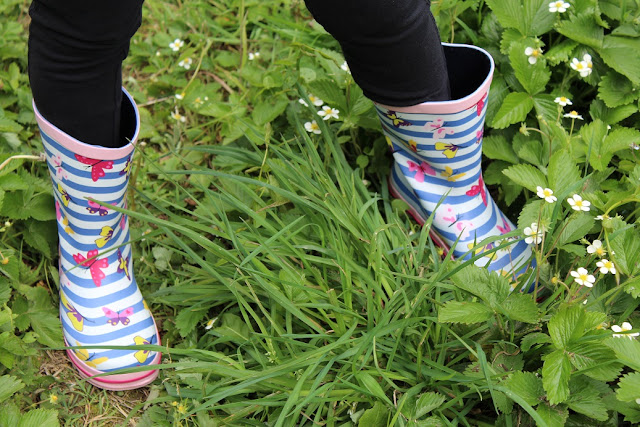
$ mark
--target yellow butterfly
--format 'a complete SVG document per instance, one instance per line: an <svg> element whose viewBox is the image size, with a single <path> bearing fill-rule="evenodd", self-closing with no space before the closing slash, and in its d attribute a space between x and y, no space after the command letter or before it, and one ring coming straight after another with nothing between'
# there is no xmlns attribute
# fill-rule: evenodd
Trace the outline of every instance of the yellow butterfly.
<svg viewBox="0 0 640 427"><path fill-rule="evenodd" d="M443 155L450 159L454 157L457 153L459 149L458 145L440 142L436 142L435 146L436 150L441 151L443 151Z"/></svg>
<svg viewBox="0 0 640 427"><path fill-rule="evenodd" d="M393 145L391 139L387 136L385 134L385 138L387 143L389 147L393 147Z"/></svg>
<svg viewBox="0 0 640 427"><path fill-rule="evenodd" d="M108 226L105 226L101 228L100 236L104 236L95 240L95 242L98 247L98 248L102 248L112 237L114 231L112 227Z"/></svg>
<svg viewBox="0 0 640 427"><path fill-rule="evenodd" d="M473 242L467 244L467 248L470 250L473 250L473 256L486 252L493 248L493 244L490 244L486 246L477 248L474 251L473 248L477 245ZM496 259L498 253L494 252L493 253L485 255L483 256L487 258L488 258L492 261Z"/></svg>
<svg viewBox="0 0 640 427"><path fill-rule="evenodd" d="M64 217L62 220L62 224L66 233L70 235L73 234L74 234L74 232L70 226L69 223L68 217Z"/></svg>
<svg viewBox="0 0 640 427"><path fill-rule="evenodd" d="M66 206L68 206L71 199L66 190L62 187L60 183L58 183L58 190L60 193L62 200L63 204Z"/></svg>
<svg viewBox="0 0 640 427"><path fill-rule="evenodd" d="M384 115L389 119L390 119L394 127L405 126L410 126L413 124L412 123L399 117L397 113L397 112L390 110Z"/></svg>
<svg viewBox="0 0 640 427"><path fill-rule="evenodd" d="M452 168L448 166L445 166L445 171L441 172L441 176L446 177L448 181L453 182L457 181L459 179L465 175L466 175L466 173L462 173L454 175Z"/></svg>
<svg viewBox="0 0 640 427"><path fill-rule="evenodd" d="M141 364L146 362L150 352L150 350L138 350L134 355L134 356ZM152 343L140 336L135 336L134 341L136 345L148 345Z"/></svg>
<svg viewBox="0 0 640 427"><path fill-rule="evenodd" d="M97 369L97 365L105 362L110 359L107 357L102 357L91 360L96 355L94 354L90 355L86 349L73 350L77 357L84 362L88 366Z"/></svg>
<svg viewBox="0 0 640 427"><path fill-rule="evenodd" d="M69 302L62 291L60 294L61 301L64 307L68 317L72 324L75 330L79 331L83 330L84 323L84 318L73 305L69 303Z"/></svg>
<svg viewBox="0 0 640 427"><path fill-rule="evenodd" d="M412 151L416 152L417 150L417 142L415 140L411 139L408 142Z"/></svg>
<svg viewBox="0 0 640 427"><path fill-rule="evenodd" d="M143 299L143 306L145 310L149 311L149 308L146 302L147 301Z"/></svg>

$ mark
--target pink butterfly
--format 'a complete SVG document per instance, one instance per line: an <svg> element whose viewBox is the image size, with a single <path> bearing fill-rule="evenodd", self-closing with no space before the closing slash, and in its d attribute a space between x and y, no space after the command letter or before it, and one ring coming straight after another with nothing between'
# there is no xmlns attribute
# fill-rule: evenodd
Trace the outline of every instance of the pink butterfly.
<svg viewBox="0 0 640 427"><path fill-rule="evenodd" d="M454 224L457 220L457 216L454 211L452 206L448 204L443 204L445 205L441 205L437 212L437 216L442 220L449 223Z"/></svg>
<svg viewBox="0 0 640 427"><path fill-rule="evenodd" d="M96 182L100 178L104 177L105 175L104 169L112 169L113 165L113 161L100 160L89 158L76 154L75 156L77 160L86 165L89 165L91 168L91 176L93 181Z"/></svg>
<svg viewBox="0 0 640 427"><path fill-rule="evenodd" d="M476 112L478 116L480 116L484 107L487 96L487 93L485 93L481 99L480 99L476 105Z"/></svg>
<svg viewBox="0 0 640 427"><path fill-rule="evenodd" d="M407 164L409 167L409 172L416 172L414 178L420 183L424 182L424 175L436 176L436 172L433 168L424 161L419 165L411 161L408 161Z"/></svg>
<svg viewBox="0 0 640 427"><path fill-rule="evenodd" d="M487 200L487 196L483 179L482 175L480 175L479 180L477 185L473 185L470 190L468 190L465 194L472 197L478 195L476 194L481 194L483 202L483 203L486 207L488 203Z"/></svg>
<svg viewBox="0 0 640 427"><path fill-rule="evenodd" d="M56 217L58 221L61 220L62 216L59 202L56 199L55 201L55 205Z"/></svg>
<svg viewBox="0 0 640 427"><path fill-rule="evenodd" d="M62 157L59 155L53 155L51 158L52 161L56 170L56 177L61 180L64 179L68 179L68 175L67 173L63 168L63 164Z"/></svg>
<svg viewBox="0 0 640 427"><path fill-rule="evenodd" d="M93 201L89 200L88 203L89 206L86 209L92 214L98 213L100 216L104 216L108 214L108 209L105 207Z"/></svg>
<svg viewBox="0 0 640 427"><path fill-rule="evenodd" d="M459 220L459 221L455 223L455 226L458 231L461 232L460 238L461 240L465 240L469 235L474 224L470 221L464 220Z"/></svg>
<svg viewBox="0 0 640 427"><path fill-rule="evenodd" d="M87 254L87 258L80 253L73 255L74 260L81 266L89 269L93 280L94 284L99 287L101 286L101 281L106 277L102 269L108 268L109 264L107 258L97 259L98 252L97 248L93 250L89 250Z"/></svg>
<svg viewBox="0 0 640 427"><path fill-rule="evenodd" d="M511 227L504 218L503 216L502 218L502 222L503 222L502 226L498 225L497 226L498 230L502 233L500 234L505 234L511 231Z"/></svg>
<svg viewBox="0 0 640 427"><path fill-rule="evenodd" d="M121 230L124 230L126 223L127 214L123 213L122 212L120 222L120 226ZM127 205L126 196L124 201L123 208L126 209L127 209Z"/></svg>
<svg viewBox="0 0 640 427"><path fill-rule="evenodd" d="M478 144L482 141L483 135L483 129L481 129L476 132L476 144Z"/></svg>
<svg viewBox="0 0 640 427"><path fill-rule="evenodd" d="M103 312L104 312L106 317L108 317L107 322L113 326L116 326L119 322L126 326L131 322L128 316L131 316L134 312L133 306L119 312L116 312L106 307L102 307Z"/></svg>
<svg viewBox="0 0 640 427"><path fill-rule="evenodd" d="M427 122L424 126L427 130L433 132L436 137L440 137L444 138L446 134L447 135L454 135L454 129L443 128L444 122L442 118L439 118L432 122Z"/></svg>

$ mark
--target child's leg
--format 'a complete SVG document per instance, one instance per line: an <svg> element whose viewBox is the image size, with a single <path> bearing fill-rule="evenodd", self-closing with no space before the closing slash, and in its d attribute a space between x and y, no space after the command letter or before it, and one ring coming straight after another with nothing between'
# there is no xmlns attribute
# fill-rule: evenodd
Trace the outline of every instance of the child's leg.
<svg viewBox="0 0 640 427"><path fill-rule="evenodd" d="M129 42L141 23L142 0L83 1L77 0L34 0L30 9L31 21L29 37L29 78L36 106L42 115L50 122L77 139L88 144L119 148L128 142L120 135L120 113L122 101L121 79L121 64L128 54Z"/></svg>
<svg viewBox="0 0 640 427"><path fill-rule="evenodd" d="M421 0L305 0L307 6L315 18L340 44L353 76L367 97L378 103L396 106L409 106L428 101L449 100L449 86L446 64L437 27L429 8L429 1Z"/></svg>

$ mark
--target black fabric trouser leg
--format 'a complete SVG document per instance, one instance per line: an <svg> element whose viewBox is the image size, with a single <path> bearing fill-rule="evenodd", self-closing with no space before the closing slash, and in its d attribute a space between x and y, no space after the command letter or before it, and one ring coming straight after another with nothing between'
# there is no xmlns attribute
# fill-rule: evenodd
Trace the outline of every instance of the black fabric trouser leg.
<svg viewBox="0 0 640 427"><path fill-rule="evenodd" d="M305 0L307 7L315 18L340 44L354 79L363 90L366 96L376 102L390 106L411 106L427 101L440 101L450 99L449 83L445 59L436 23L430 11L430 1L424 0Z"/></svg>
<svg viewBox="0 0 640 427"><path fill-rule="evenodd" d="M85 143L113 148L122 146L128 143L120 133L122 94L121 64L128 54L130 38L134 35L141 22L142 0L81 1L77 0L33 0L30 8L31 22L29 34L29 50L28 54L30 83L37 108L46 119L68 134Z"/></svg>

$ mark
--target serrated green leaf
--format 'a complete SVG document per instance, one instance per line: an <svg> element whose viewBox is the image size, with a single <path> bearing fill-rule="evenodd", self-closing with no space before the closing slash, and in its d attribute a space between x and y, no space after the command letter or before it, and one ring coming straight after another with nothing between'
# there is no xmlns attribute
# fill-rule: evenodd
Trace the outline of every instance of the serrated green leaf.
<svg viewBox="0 0 640 427"><path fill-rule="evenodd" d="M502 172L512 181L522 186L535 193L538 185L544 188L548 188L547 180L543 173L538 169L533 166L526 164L520 164L509 167Z"/></svg>
<svg viewBox="0 0 640 427"><path fill-rule="evenodd" d="M569 39L565 39L558 43L554 43L546 53L545 56L549 64L554 66L560 63L564 62L568 62L572 59L570 56L574 50L578 45L578 43L574 41Z"/></svg>
<svg viewBox="0 0 640 427"><path fill-rule="evenodd" d="M605 105L603 101L596 99L591 103L589 111L590 116L594 119L599 119L608 124L611 125L615 124L627 118L638 111L637 105L633 104L623 105L614 108L610 108Z"/></svg>
<svg viewBox="0 0 640 427"><path fill-rule="evenodd" d="M594 16L592 13L585 13L577 16L573 15L569 20L563 20L558 23L556 27L557 31L568 38L590 47L597 49L603 45L604 35L604 29L598 25Z"/></svg>
<svg viewBox="0 0 640 427"><path fill-rule="evenodd" d="M607 412L607 408L599 390L590 384L583 377L571 378L570 385L570 396L566 403L568 407L574 411L595 419L602 421L606 421L609 417Z"/></svg>
<svg viewBox="0 0 640 427"><path fill-rule="evenodd" d="M490 307L482 303L455 301L449 301L439 309L438 315L438 319L440 322L451 323L458 323L469 324L487 321L494 314Z"/></svg>
<svg viewBox="0 0 640 427"><path fill-rule="evenodd" d="M263 125L274 120L274 119L282 114L285 110L289 102L288 98L284 95L268 97L256 105L252 113L252 118L257 125Z"/></svg>
<svg viewBox="0 0 640 427"><path fill-rule="evenodd" d="M590 163L593 168L599 171L605 170L611 159L612 155L604 145L604 140L607 133L607 125L600 120L596 119L593 122L583 126L580 130L580 134L584 143L586 145L585 149Z"/></svg>
<svg viewBox="0 0 640 427"><path fill-rule="evenodd" d="M615 352L618 361L636 370L640 371L640 342L634 339L630 339L622 337L613 337L604 341L604 344Z"/></svg>
<svg viewBox="0 0 640 427"><path fill-rule="evenodd" d="M420 395L417 400L416 405L415 418L420 418L426 414L432 411L442 405L447 398L439 393L432 392L428 392Z"/></svg>
<svg viewBox="0 0 640 427"><path fill-rule="evenodd" d="M20 390L25 387L25 384L19 379L13 376L4 375L0 377L0 403L4 402L4 401L10 397L16 392Z"/></svg>
<svg viewBox="0 0 640 427"><path fill-rule="evenodd" d="M631 103L638 98L638 93L632 90L633 88L633 84L629 79L622 75L613 71L611 71L603 76L598 86L598 97L603 100L608 107L612 108Z"/></svg>
<svg viewBox="0 0 640 427"><path fill-rule="evenodd" d="M572 344L568 345L567 350L569 358L573 366L578 370L582 370L589 369L583 373L592 378L603 381L612 381L617 378L622 368L620 364L615 361L615 354L610 348L599 342L584 342L586 343Z"/></svg>
<svg viewBox="0 0 640 427"><path fill-rule="evenodd" d="M512 124L524 121L527 115L534 106L533 101L530 95L526 93L514 92L508 94L492 121L491 126L498 129L505 128Z"/></svg>
<svg viewBox="0 0 640 427"><path fill-rule="evenodd" d="M515 164L519 163L519 159L513 149L512 144L509 143L504 136L491 136L484 137L482 150L484 155L491 159L499 160L503 160L510 163Z"/></svg>
<svg viewBox="0 0 640 427"><path fill-rule="evenodd" d="M595 224L595 220L591 216L585 215L572 215L563 221L558 230L560 234L557 240L557 245L562 246L568 243L572 243L584 237Z"/></svg>
<svg viewBox="0 0 640 427"><path fill-rule="evenodd" d="M562 197L564 190L580 180L580 172L575 162L566 150L558 150L550 157L549 162L548 171L547 169L549 185L556 195Z"/></svg>
<svg viewBox="0 0 640 427"><path fill-rule="evenodd" d="M568 418L569 414L568 410L562 406L551 406L546 403L538 406L536 411L541 418L546 422L548 426L564 426Z"/></svg>
<svg viewBox="0 0 640 427"><path fill-rule="evenodd" d="M510 318L517 321L528 323L536 323L540 320L537 305L530 294L528 294L513 292L500 306L503 312Z"/></svg>
<svg viewBox="0 0 640 427"><path fill-rule="evenodd" d="M56 410L52 410L48 409L39 408L37 409L31 410L25 414L23 414L17 427L32 427L36 426L41 427L59 427L58 413Z"/></svg>
<svg viewBox="0 0 640 427"><path fill-rule="evenodd" d="M611 255L610 259L612 259L618 269L624 274L629 275L634 274L638 271L640 259L640 234L636 229L629 228L609 239L610 246L614 254Z"/></svg>
<svg viewBox="0 0 640 427"><path fill-rule="evenodd" d="M558 310L551 318L548 323L548 331L554 346L559 349L564 349L569 343L573 342L584 335L585 321L584 308L576 305L570 306L565 305Z"/></svg>
<svg viewBox="0 0 640 427"><path fill-rule="evenodd" d="M563 350L557 350L544 357L544 362L542 370L542 379L544 390L546 391L548 401L553 405L564 402L569 397L569 388L568 384L571 372L571 363L568 357Z"/></svg>
<svg viewBox="0 0 640 427"><path fill-rule="evenodd" d="M180 334L183 338L189 335L198 324L203 320L207 313L206 309L183 308L179 312L175 319L175 324Z"/></svg>
<svg viewBox="0 0 640 427"><path fill-rule="evenodd" d="M380 402L375 402L373 407L365 411L358 421L358 427L383 427L387 426L387 422L389 415L389 413L385 405Z"/></svg>
<svg viewBox="0 0 640 427"><path fill-rule="evenodd" d="M518 395L530 405L533 406L537 405L542 402L545 392L542 384L542 380L532 372L522 372L518 371L511 374L505 384L511 391Z"/></svg>
<svg viewBox="0 0 640 427"><path fill-rule="evenodd" d="M545 0L487 0L487 3L493 11L501 25L506 28L516 28L523 36L537 36L545 33L552 28L555 17L548 12L548 2Z"/></svg>
<svg viewBox="0 0 640 427"><path fill-rule="evenodd" d="M534 345L538 344L542 344L551 343L551 339L547 334L540 332L535 332L527 335L522 338L520 346L522 351L526 352L530 350Z"/></svg>
<svg viewBox="0 0 640 427"><path fill-rule="evenodd" d="M617 398L621 401L634 401L640 398L640 372L632 372L634 373L629 373L623 376L618 383L619 387L616 393Z"/></svg>
<svg viewBox="0 0 640 427"><path fill-rule="evenodd" d="M640 86L640 55L630 54L630 52L640 52L640 39L633 39L611 35L605 35L602 47L598 52L606 64L621 74L629 78L634 85Z"/></svg>
<svg viewBox="0 0 640 427"><path fill-rule="evenodd" d="M474 265L470 265L454 274L451 279L456 286L465 291L482 299L489 307L495 307L500 303L506 299L510 291L510 287L508 279L500 275L497 275L487 270Z"/></svg>
<svg viewBox="0 0 640 427"><path fill-rule="evenodd" d="M249 340L250 330L246 323L239 317L231 313L226 313L222 315L221 326L213 329L214 334L220 337L219 340L223 342L230 341L239 344L244 344Z"/></svg>
<svg viewBox="0 0 640 427"><path fill-rule="evenodd" d="M48 312L39 311L35 312L31 312L29 316L32 328L38 335L37 341L42 344L51 347L60 347L64 345L60 325L59 317L55 314Z"/></svg>
<svg viewBox="0 0 640 427"><path fill-rule="evenodd" d="M358 372L356 375L357 378L362 384L369 392L373 396L381 400L385 400L389 403L391 403L379 383L369 374L365 372Z"/></svg>
<svg viewBox="0 0 640 427"><path fill-rule="evenodd" d="M558 105L554 102L555 98L554 96L549 94L543 93L539 93L533 96L533 101L536 114L540 122L555 122L558 112Z"/></svg>

